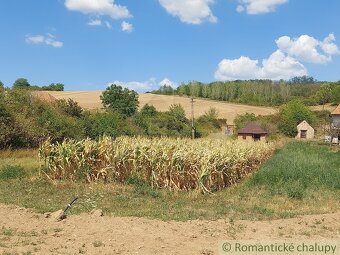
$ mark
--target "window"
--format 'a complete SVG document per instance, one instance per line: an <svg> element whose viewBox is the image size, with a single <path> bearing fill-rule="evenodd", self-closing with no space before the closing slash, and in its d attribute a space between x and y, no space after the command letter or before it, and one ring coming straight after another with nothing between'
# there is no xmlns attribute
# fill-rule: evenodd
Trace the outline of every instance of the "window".
<svg viewBox="0 0 340 255"><path fill-rule="evenodd" d="M307 130L301 130L300 133L300 138L302 139L306 139L307 137Z"/></svg>

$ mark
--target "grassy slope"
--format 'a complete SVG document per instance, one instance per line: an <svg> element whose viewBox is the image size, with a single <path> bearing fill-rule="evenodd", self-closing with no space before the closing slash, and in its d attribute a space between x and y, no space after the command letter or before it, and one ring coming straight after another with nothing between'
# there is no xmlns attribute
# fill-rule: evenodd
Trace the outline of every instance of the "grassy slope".
<svg viewBox="0 0 340 255"><path fill-rule="evenodd" d="M212 195L203 195L196 192L186 192L173 193L163 190L152 190L148 187L135 185L116 185L69 183L62 182L57 185L51 185L43 178L36 178L39 165L37 158L23 156L18 159L0 157L0 202L13 204L33 208L39 212L53 211L62 208L75 196L81 197L70 213L77 213L91 210L95 208L102 208L107 213L117 216L140 216L170 220L205 219L230 218L255 219L282 218L305 214L315 214L335 212L340 210L340 153L331 151L329 147L312 143L291 142L284 148L276 152L274 156L263 165L260 170L241 184ZM7 176L3 169L6 164L20 164L25 166L24 174L17 173L18 178L13 178L13 174Z"/></svg>

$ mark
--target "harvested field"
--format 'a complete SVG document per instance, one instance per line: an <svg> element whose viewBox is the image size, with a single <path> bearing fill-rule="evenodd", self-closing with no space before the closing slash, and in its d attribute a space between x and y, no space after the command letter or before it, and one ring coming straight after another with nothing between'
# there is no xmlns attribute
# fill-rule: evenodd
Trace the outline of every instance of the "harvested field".
<svg viewBox="0 0 340 255"><path fill-rule="evenodd" d="M219 113L219 117L227 119L231 123L238 114L253 113L256 115L269 115L276 112L276 108L254 106L221 102L201 99L195 99L195 116L202 116L209 108L213 107L217 109ZM143 107L145 104L154 105L158 111L168 111L170 104L182 104L188 117L191 113L191 106L190 99L186 97L171 96L151 94L147 93L148 94L139 94L140 107ZM58 99L65 99L70 98L78 102L84 109L98 109L102 108L100 99L101 91L63 91L61 92L51 91L50 94Z"/></svg>

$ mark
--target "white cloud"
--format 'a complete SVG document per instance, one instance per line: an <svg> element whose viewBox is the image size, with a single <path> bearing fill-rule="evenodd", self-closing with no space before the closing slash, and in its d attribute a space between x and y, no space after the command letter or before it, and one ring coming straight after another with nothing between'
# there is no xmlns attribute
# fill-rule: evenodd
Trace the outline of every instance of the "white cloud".
<svg viewBox="0 0 340 255"><path fill-rule="evenodd" d="M215 0L159 0L159 2L165 9L168 13L174 16L179 17L182 22L192 24L199 24L205 21L208 21L213 23L217 22L217 18L213 14L211 10L210 5L214 4Z"/></svg>
<svg viewBox="0 0 340 255"><path fill-rule="evenodd" d="M308 35L303 35L296 39L292 39L287 36L280 37L276 42L278 49L267 58L262 60L261 64L259 64L259 60L253 60L248 57L242 56L238 59L223 59L219 64L214 76L218 80L256 79L273 79L271 80L288 79L297 76L301 76L309 74L306 68L301 62L307 62L317 64L323 64L332 60L332 56L340 54L339 48L335 43L335 38L334 34L329 34L324 40L320 41Z"/></svg>
<svg viewBox="0 0 340 255"><path fill-rule="evenodd" d="M149 80L143 82L133 81L128 82L122 81L117 81L117 80L113 82L108 84L109 87L111 84L115 84L123 87L126 88L134 90L138 92L143 92L153 90L158 88L158 86L155 79L154 78L150 78Z"/></svg>
<svg viewBox="0 0 340 255"><path fill-rule="evenodd" d="M229 59L224 59L219 63L217 71L215 73L215 79L220 80L232 80L265 79L270 79L275 80L284 79L288 79L292 77L299 76L307 75L307 71L305 67L295 59L286 55L278 49L269 58L262 61L262 65L259 65L259 60L253 60L248 57L243 56L238 59L231 60Z"/></svg>
<svg viewBox="0 0 340 255"><path fill-rule="evenodd" d="M215 79L220 80L226 80L247 79L251 79L257 76L258 71L259 73L258 60L253 60L248 57L241 56L239 59L224 59L219 63L217 71L215 73Z"/></svg>
<svg viewBox="0 0 340 255"><path fill-rule="evenodd" d="M138 92L143 92L155 90L159 89L159 87L165 84L167 85L171 85L174 89L178 85L174 82L166 78L162 80L159 84L155 78L151 78L146 81L142 82L136 81L124 82L126 81L119 81L117 80L113 82L108 84L108 86L115 84L123 87L126 88L134 90Z"/></svg>
<svg viewBox="0 0 340 255"><path fill-rule="evenodd" d="M262 60L262 66L257 74L256 73L256 78L261 79L270 79L274 80L287 79L298 76L303 76L308 74L307 70L304 65L299 62L295 59L293 57L287 56L279 50L277 50L267 59Z"/></svg>
<svg viewBox="0 0 340 255"><path fill-rule="evenodd" d="M72 11L77 11L81 12L85 14L104 15L110 16L113 19L119 19L128 18L132 17L127 7L116 4L115 4L114 0L65 0L65 4L66 8Z"/></svg>
<svg viewBox="0 0 340 255"><path fill-rule="evenodd" d="M29 44L45 44L56 48L60 48L63 47L63 42L56 40L56 37L53 35L49 33L45 35L27 35L25 41Z"/></svg>
<svg viewBox="0 0 340 255"><path fill-rule="evenodd" d="M121 24L121 27L122 31L127 32L129 33L133 31L133 26L132 24L125 21L124 20Z"/></svg>
<svg viewBox="0 0 340 255"><path fill-rule="evenodd" d="M165 86L163 85L172 86L170 87L175 88L179 86L174 82L168 79L169 78L164 78L160 83L159 81L159 86Z"/></svg>
<svg viewBox="0 0 340 255"><path fill-rule="evenodd" d="M284 4L288 2L288 0L239 0L239 4L236 11L241 12L245 11L249 14L261 14L265 13L274 12L275 11L277 6Z"/></svg>
<svg viewBox="0 0 340 255"><path fill-rule="evenodd" d="M313 63L324 63L328 62L332 60L332 55L339 54L339 50L335 43L335 38L334 34L330 34L322 42L310 36L306 35L302 35L298 38L292 39L287 36L283 36L276 40L276 44L281 51L286 53L290 56L297 58L298 60Z"/></svg>
<svg viewBox="0 0 340 255"><path fill-rule="evenodd" d="M87 24L91 26L101 26L102 25L102 21L99 19L92 19L94 20L90 20Z"/></svg>

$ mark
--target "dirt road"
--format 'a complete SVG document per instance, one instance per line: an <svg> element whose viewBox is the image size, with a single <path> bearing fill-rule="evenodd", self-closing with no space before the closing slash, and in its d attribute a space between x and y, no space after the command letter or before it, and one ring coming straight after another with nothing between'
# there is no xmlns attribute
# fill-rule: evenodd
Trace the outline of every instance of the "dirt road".
<svg viewBox="0 0 340 255"><path fill-rule="evenodd" d="M268 240L277 239L312 239L316 240L323 239L335 239L340 240L340 213L322 215L306 216L298 218L267 221L232 221L228 219L213 221L205 221L197 220L185 222L166 222L141 218L123 218L93 215L89 214L73 215L60 222L47 218L43 215L33 213L29 210L20 208L14 206L0 205L0 254L147 254L162 254L166 255L177 254L199 254L203 255L212 254L218 254L218 242L227 239L264 239Z"/></svg>

